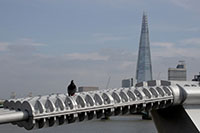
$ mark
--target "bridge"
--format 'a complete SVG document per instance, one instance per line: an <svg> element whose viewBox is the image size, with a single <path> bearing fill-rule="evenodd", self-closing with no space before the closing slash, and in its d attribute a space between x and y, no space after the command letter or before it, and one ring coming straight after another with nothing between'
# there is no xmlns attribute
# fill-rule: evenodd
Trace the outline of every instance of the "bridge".
<svg viewBox="0 0 200 133"><path fill-rule="evenodd" d="M155 80L151 81L138 83L135 87L127 88L108 89L104 90L95 91L78 93L74 96L70 96L70 97L66 94L54 94L43 96L30 97L17 99L12 99L4 101L3 109L0 109L0 124L11 123L20 127L23 127L28 130L37 129L56 126L66 124L107 117L128 114L132 114L141 112L146 111L150 111L152 115L154 121L158 132L164 133L171 132L169 133L178 132L199 132L200 122L197 117L199 112L198 112L200 101L200 85L196 82L174 82L159 80Z"/></svg>

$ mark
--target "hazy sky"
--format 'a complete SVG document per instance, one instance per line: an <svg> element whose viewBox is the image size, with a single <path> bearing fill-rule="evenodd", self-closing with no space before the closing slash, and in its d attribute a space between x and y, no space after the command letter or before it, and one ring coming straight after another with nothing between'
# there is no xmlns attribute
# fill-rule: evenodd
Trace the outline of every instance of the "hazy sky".
<svg viewBox="0 0 200 133"><path fill-rule="evenodd" d="M147 12L150 32L150 41L152 57L153 73L154 79L167 79L167 71L168 67L175 67L179 60L185 60L187 65L188 75L188 81L200 71L200 14L200 0L0 0L0 94L0 98L9 98L11 92L15 91L18 97L26 96L30 91L35 95L53 93L62 93L66 92L66 87L72 78L78 86L98 86L102 89L106 87L109 76L111 77L109 87L120 87L122 78L136 77L135 76L138 48L142 17L143 10Z"/></svg>

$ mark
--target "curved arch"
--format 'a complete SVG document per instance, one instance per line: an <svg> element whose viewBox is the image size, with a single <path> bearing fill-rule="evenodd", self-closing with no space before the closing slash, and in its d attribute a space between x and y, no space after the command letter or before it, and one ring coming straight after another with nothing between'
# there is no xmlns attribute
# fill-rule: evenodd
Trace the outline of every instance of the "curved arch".
<svg viewBox="0 0 200 133"><path fill-rule="evenodd" d="M103 99L100 95L96 93L95 95L94 93L94 98L96 105L102 105L103 103Z"/></svg>
<svg viewBox="0 0 200 133"><path fill-rule="evenodd" d="M58 96L55 103L55 108L56 106L57 110L64 110L65 109L65 105L63 100L59 97Z"/></svg>
<svg viewBox="0 0 200 133"><path fill-rule="evenodd" d="M66 97L65 101L65 105L66 109L75 109L76 108L76 104L75 103L71 97Z"/></svg>
<svg viewBox="0 0 200 133"><path fill-rule="evenodd" d="M170 96L172 93L168 87L164 86L163 89L168 96Z"/></svg>
<svg viewBox="0 0 200 133"><path fill-rule="evenodd" d="M149 90L152 94L154 96L157 98L158 97L158 93L157 92L154 88L150 88Z"/></svg>
<svg viewBox="0 0 200 133"><path fill-rule="evenodd" d="M141 93L137 90L134 90L135 95L141 100L143 99L143 97Z"/></svg>
<svg viewBox="0 0 200 133"><path fill-rule="evenodd" d="M164 96L164 92L160 87L156 87L156 89L161 96Z"/></svg>
<svg viewBox="0 0 200 133"><path fill-rule="evenodd" d="M85 99L87 106L94 106L95 104L95 102L92 96L88 94L85 96Z"/></svg>
<svg viewBox="0 0 200 133"><path fill-rule="evenodd" d="M79 95L76 97L76 103L77 101L78 108L84 108L86 105L86 103L83 97Z"/></svg>
<svg viewBox="0 0 200 133"><path fill-rule="evenodd" d="M127 95L128 95L130 100L133 101L137 100L136 99L136 95L130 90L128 90Z"/></svg>
<svg viewBox="0 0 200 133"><path fill-rule="evenodd" d="M142 89L142 90L145 95L147 98L151 98L151 93L149 92L150 91L145 88Z"/></svg>
<svg viewBox="0 0 200 133"><path fill-rule="evenodd" d="M116 100L116 103L120 103L121 102L121 98L118 93L115 92L117 91L113 91L112 96L115 102Z"/></svg>
<svg viewBox="0 0 200 133"><path fill-rule="evenodd" d="M36 115L38 113L43 113L45 111L45 107L44 106L39 99L38 101L37 99L35 106L34 107Z"/></svg>
<svg viewBox="0 0 200 133"><path fill-rule="evenodd" d="M120 91L120 95L121 97L123 102L128 102L128 95L122 90Z"/></svg>

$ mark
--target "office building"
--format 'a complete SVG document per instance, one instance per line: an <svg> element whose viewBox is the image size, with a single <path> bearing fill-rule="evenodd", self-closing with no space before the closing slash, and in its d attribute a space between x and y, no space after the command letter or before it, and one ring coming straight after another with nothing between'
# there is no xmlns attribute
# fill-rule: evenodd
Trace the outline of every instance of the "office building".
<svg viewBox="0 0 200 133"><path fill-rule="evenodd" d="M186 75L187 70L186 72L186 66L184 61L179 61L179 63L176 68L169 68L168 71L168 80L182 81L186 81L187 79L187 75L186 77L187 73Z"/></svg>
<svg viewBox="0 0 200 133"><path fill-rule="evenodd" d="M129 78L131 79L123 79L122 82L122 87L125 88L133 86L133 78Z"/></svg>

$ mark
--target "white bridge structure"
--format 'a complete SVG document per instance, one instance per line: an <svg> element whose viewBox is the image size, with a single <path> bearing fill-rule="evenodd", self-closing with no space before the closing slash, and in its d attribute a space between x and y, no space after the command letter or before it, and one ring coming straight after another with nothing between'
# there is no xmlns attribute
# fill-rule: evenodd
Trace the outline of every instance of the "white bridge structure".
<svg viewBox="0 0 200 133"><path fill-rule="evenodd" d="M69 96L66 94L54 94L43 96L30 97L18 99L14 99L6 100L4 103L3 109L0 109L0 124L11 123L20 127L23 127L28 130L44 128L45 127L50 127L77 122L88 120L97 119L104 117L108 117L113 116L127 114L132 114L144 111L150 111L151 113L157 129L159 133L187 132L194 133L199 132L200 128L200 117L199 113L200 97L200 87L198 82L174 82L158 80L152 80L154 81L142 82L136 85L136 87L126 88L111 89L87 92L77 93L73 96Z"/></svg>

